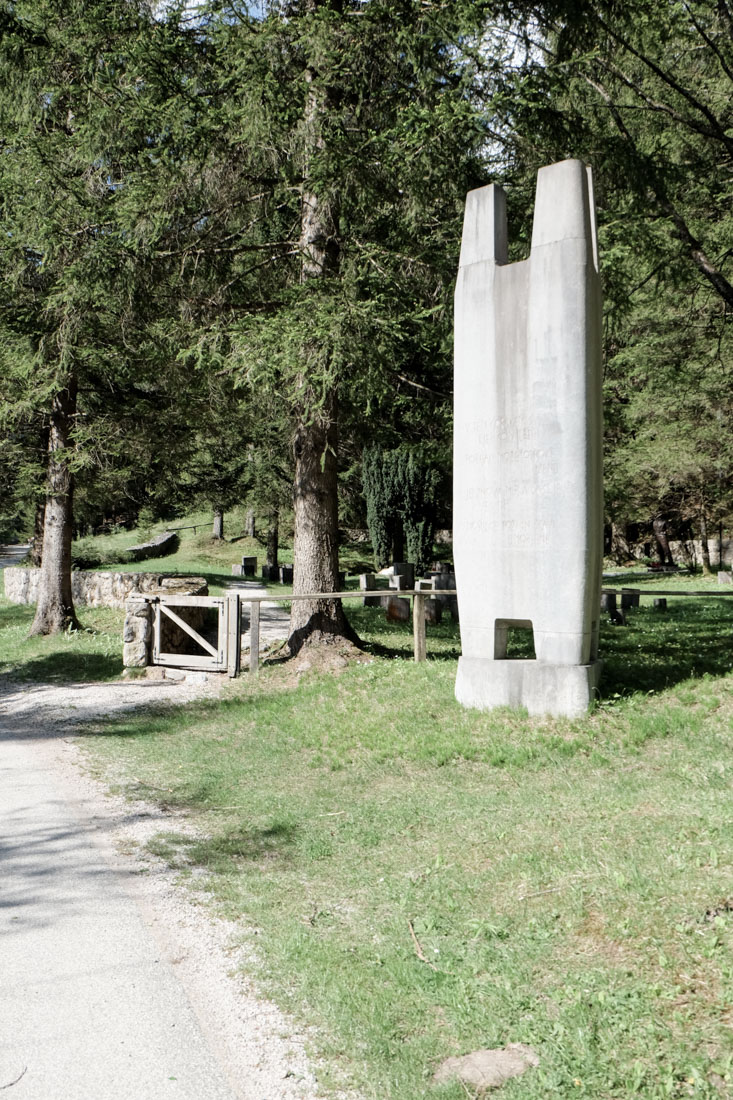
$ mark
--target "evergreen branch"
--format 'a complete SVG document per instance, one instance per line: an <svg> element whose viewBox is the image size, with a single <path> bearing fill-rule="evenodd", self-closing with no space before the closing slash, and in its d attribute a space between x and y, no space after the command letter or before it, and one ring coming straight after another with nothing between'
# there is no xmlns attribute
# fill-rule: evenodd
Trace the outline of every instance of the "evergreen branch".
<svg viewBox="0 0 733 1100"><path fill-rule="evenodd" d="M451 400L451 394L442 392L420 383L408 377L402 373L396 372L396 376L399 380L412 387L421 391L425 392L442 400Z"/></svg>
<svg viewBox="0 0 733 1100"><path fill-rule="evenodd" d="M733 80L733 73L717 44L706 32L696 18L688 4L682 0L683 5L697 31L718 59L723 70L729 79Z"/></svg>
<svg viewBox="0 0 733 1100"><path fill-rule="evenodd" d="M698 239L694 236L686 222L668 195L655 170L650 173L650 187L661 207L666 213L675 227L677 237L686 247L690 258L701 273L711 284L719 296L729 305L733 307L733 286L709 258ZM599 93L607 104L618 129L629 143L637 159L641 159L637 146L609 93L601 84L586 77L586 81Z"/></svg>
<svg viewBox="0 0 733 1100"><path fill-rule="evenodd" d="M727 149L733 154L733 141L712 111L673 77L670 73L666 72L654 61L638 51L625 37L610 27L600 15L596 14L597 21L610 37L616 41L633 56L653 72L662 82L675 91L697 111L705 117L713 128L714 132Z"/></svg>
<svg viewBox="0 0 733 1100"><path fill-rule="evenodd" d="M733 15L727 5L726 0L718 0L718 11L722 18L723 18L727 21L730 33L733 37Z"/></svg>
<svg viewBox="0 0 733 1100"><path fill-rule="evenodd" d="M668 115L671 119L690 129L704 137L717 139L719 134L715 131L692 118L681 114L668 104L654 100L639 85L635 83L617 66L608 60L597 57L597 62L609 73L615 76L626 87L642 100L651 111ZM626 105L617 105L617 109L629 110L634 109Z"/></svg>

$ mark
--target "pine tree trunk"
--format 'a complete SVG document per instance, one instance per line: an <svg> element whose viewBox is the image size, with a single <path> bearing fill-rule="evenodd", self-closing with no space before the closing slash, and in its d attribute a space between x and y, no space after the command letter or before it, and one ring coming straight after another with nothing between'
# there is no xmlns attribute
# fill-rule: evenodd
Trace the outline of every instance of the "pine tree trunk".
<svg viewBox="0 0 733 1100"><path fill-rule="evenodd" d="M277 569L279 564L279 511L275 511L269 516L266 540L266 564L269 569Z"/></svg>
<svg viewBox="0 0 733 1100"><path fill-rule="evenodd" d="M673 565L674 562L667 535L666 519L661 516L656 516L652 521L653 532L656 540L658 556L662 565Z"/></svg>
<svg viewBox="0 0 733 1100"><path fill-rule="evenodd" d="M45 506L42 559L37 608L30 635L56 634L78 626L73 603L71 583L71 550L73 519L73 478L65 454L68 447L76 409L76 383L73 379L68 387L53 399L48 445L47 495Z"/></svg>
<svg viewBox="0 0 733 1100"><path fill-rule="evenodd" d="M332 403L330 418L326 419L329 410L323 410L318 420L299 424L294 438L295 474L293 499L295 532L293 593L325 593L338 591L338 537L337 504L336 421ZM289 647L292 653L297 653L305 643L320 644L344 638L356 643L358 639L348 623L340 600L293 600L291 611Z"/></svg>
<svg viewBox="0 0 733 1100"><path fill-rule="evenodd" d="M707 518L703 507L700 514L700 528L701 546L702 566L703 576L712 576L710 552L709 548Z"/></svg>
<svg viewBox="0 0 733 1100"><path fill-rule="evenodd" d="M213 519L212 538L217 539L223 539L224 535L224 519L223 510L219 509L215 509Z"/></svg>
<svg viewBox="0 0 733 1100"><path fill-rule="evenodd" d="M256 524L255 513L253 509L248 509L246 514L245 531L246 536L250 538L256 538Z"/></svg>
<svg viewBox="0 0 733 1100"><path fill-rule="evenodd" d="M45 501L37 504L35 513L34 524L34 528L29 555L30 562L33 567L40 567L42 563L43 540L44 536L45 506Z"/></svg>
<svg viewBox="0 0 733 1100"><path fill-rule="evenodd" d="M293 493L294 515L294 594L338 591L337 402L334 385L312 409L306 402L297 413L294 441L295 472ZM335 279L339 274L340 255L337 200L332 196L326 198L305 184L302 197L300 247L302 259L301 280L304 285L315 279ZM340 600L294 600L291 607L289 648L296 654L304 644L319 644L345 638L353 642L359 641L347 620ZM305 152L306 176L313 156L323 148L322 123L331 106L329 90L317 86L315 68L308 68L305 75L309 85L305 111L306 147ZM329 352L327 347L313 347L312 362L320 362L323 372L327 373ZM313 12L320 6L319 0L304 0L305 11ZM313 397L308 378L303 378L302 392ZM323 393L320 383L317 388L319 396Z"/></svg>

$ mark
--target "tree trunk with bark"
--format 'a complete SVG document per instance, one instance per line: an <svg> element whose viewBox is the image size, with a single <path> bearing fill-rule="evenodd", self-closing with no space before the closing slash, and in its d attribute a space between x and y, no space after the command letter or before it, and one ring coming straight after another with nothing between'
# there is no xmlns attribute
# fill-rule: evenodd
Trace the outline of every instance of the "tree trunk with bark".
<svg viewBox="0 0 733 1100"><path fill-rule="evenodd" d="M269 515L266 539L266 564L269 569L277 569L279 564L279 514L277 510Z"/></svg>
<svg viewBox="0 0 733 1100"><path fill-rule="evenodd" d="M302 379L302 392L307 395L319 394L319 401L304 401L297 415L293 445L295 464L293 496L294 514L294 594L338 591L337 404L335 384L331 383L324 395L322 384L311 390L308 377ZM303 189L300 227L301 281L304 285L315 279L329 280L339 277L340 256L338 200L334 195L327 196L306 184ZM340 640L359 641L346 619L341 600L293 600L291 612L289 647L296 654L304 644L319 644ZM306 70L305 77L309 87L305 110L306 147L305 152L306 178L313 158L323 149L322 123L331 108L331 92L318 84L316 69L313 65ZM320 363L323 373L328 374L329 348L312 347L311 363ZM312 14L319 5L319 0L305 0L304 9Z"/></svg>
<svg viewBox="0 0 733 1100"><path fill-rule="evenodd" d="M662 516L655 516L652 521L652 526L657 546L657 554L662 565L674 565L674 562L667 535L667 528L666 519Z"/></svg>
<svg viewBox="0 0 733 1100"><path fill-rule="evenodd" d="M71 552L73 517L73 476L69 466L67 453L76 409L76 383L74 379L53 399L48 444L47 496L45 505L42 559L37 608L30 635L43 635L59 633L71 628L78 628L72 596L71 575Z"/></svg>
<svg viewBox="0 0 733 1100"><path fill-rule="evenodd" d="M293 499L294 507L294 593L330 593L338 590L338 553L336 427L335 410L332 403L329 409L323 409L317 421L298 424L294 440L295 474ZM292 653L297 653L304 644L322 644L345 638L356 644L359 640L347 621L340 599L293 600L291 611L289 647Z"/></svg>
<svg viewBox="0 0 733 1100"><path fill-rule="evenodd" d="M707 518L704 507L703 507L700 513L700 533L702 566L703 576L712 576L711 560L709 547Z"/></svg>
<svg viewBox="0 0 733 1100"><path fill-rule="evenodd" d="M29 558L33 567L40 567L42 563L42 557L44 530L45 512L45 501L37 503L34 520L34 527L29 554Z"/></svg>

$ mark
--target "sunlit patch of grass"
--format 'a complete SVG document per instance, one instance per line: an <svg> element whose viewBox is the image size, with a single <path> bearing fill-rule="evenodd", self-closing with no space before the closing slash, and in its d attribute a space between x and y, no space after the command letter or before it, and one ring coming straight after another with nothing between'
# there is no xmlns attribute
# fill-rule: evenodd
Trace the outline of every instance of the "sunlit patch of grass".
<svg viewBox="0 0 733 1100"><path fill-rule="evenodd" d="M727 908L733 850L731 822L733 681L728 676L686 678L666 689L622 695L581 721L534 719L513 710L484 714L464 710L453 701L454 661L438 660L424 664L375 658L371 664L350 666L340 677L304 676L294 686L286 668L266 668L257 679L238 681L221 702L202 702L177 713L125 718L100 726L93 752L137 796L148 783L148 796L185 811L185 830L158 838L154 849L208 890L225 913L241 920L259 955L259 979L286 1008L319 1027L321 1053L364 1097L466 1097L461 1086L432 1087L431 1073L444 1056L513 1041L529 1042L540 1054L541 1066L503 1088L507 1098L720 1096L714 1081L732 1081L729 1005L733 992L733 907Z"/></svg>
<svg viewBox="0 0 733 1100"><path fill-rule="evenodd" d="M449 620L428 630L428 662L413 664L411 624L387 624L382 610L348 605L371 659L334 677L309 673L296 679L285 664L228 685L220 700L128 715L92 727L85 742L96 769L111 776L120 789L165 806L171 825L151 846L236 920L256 948L258 978L285 1008L318 1028L319 1051L339 1079L377 1100L427 1096L465 1100L462 1086L432 1087L431 1074L444 1056L514 1041L530 1043L540 1054L541 1065L501 1090L506 1098L718 1097L733 1093L731 1046L733 987L733 814L733 605L721 598L670 598L667 612L656 611L646 596L624 626L602 623L603 686L598 706L583 720L535 719L520 711L473 712L460 708L453 697L459 630ZM83 659L120 662L122 613L81 609L82 620L96 631L57 639L26 639L33 611L0 601L0 672L42 679L56 660L58 678L80 679Z"/></svg>

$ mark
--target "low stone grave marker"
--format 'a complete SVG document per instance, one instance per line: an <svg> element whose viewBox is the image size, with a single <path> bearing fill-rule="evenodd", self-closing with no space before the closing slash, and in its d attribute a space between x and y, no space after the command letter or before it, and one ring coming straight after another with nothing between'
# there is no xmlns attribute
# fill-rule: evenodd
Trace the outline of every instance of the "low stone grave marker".
<svg viewBox="0 0 733 1100"><path fill-rule="evenodd" d="M404 622L409 621L411 611L409 599L397 596L387 596L383 598L384 600L387 620L395 622Z"/></svg>

